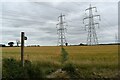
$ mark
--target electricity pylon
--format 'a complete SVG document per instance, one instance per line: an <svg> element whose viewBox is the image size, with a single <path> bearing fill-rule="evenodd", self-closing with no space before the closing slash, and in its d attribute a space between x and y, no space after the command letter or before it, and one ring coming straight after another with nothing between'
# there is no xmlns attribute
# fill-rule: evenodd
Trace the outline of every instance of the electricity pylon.
<svg viewBox="0 0 120 80"><path fill-rule="evenodd" d="M65 33L67 29L64 27L68 26L66 24L66 22L64 22L65 18L65 15L61 14L58 18L59 23L56 25L59 27L57 27L58 41L57 45L59 46L63 46L67 43L65 35Z"/></svg>
<svg viewBox="0 0 120 80"><path fill-rule="evenodd" d="M96 7L92 7L90 3L89 9L88 7L85 11L89 11L88 14L89 12L89 16L87 16L83 19L83 23L84 25L84 20L88 19L88 24L85 24L85 30L87 26L88 27L87 31L88 29L87 43L87 45L97 45L98 44L98 40L96 32L96 27L95 29L96 25L99 27L99 23L97 22L95 22L94 18L97 17L99 17L99 20L101 20L100 17L100 15L95 15L93 14L93 10L94 8L97 13L97 8Z"/></svg>
<svg viewBox="0 0 120 80"><path fill-rule="evenodd" d="M115 34L115 43L118 43L118 36L119 35Z"/></svg>

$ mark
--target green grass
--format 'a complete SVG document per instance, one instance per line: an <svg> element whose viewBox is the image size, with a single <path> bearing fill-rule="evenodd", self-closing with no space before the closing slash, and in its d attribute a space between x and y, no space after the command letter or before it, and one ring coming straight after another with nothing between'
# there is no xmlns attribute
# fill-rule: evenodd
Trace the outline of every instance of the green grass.
<svg viewBox="0 0 120 80"><path fill-rule="evenodd" d="M79 75L85 77L106 77L113 78L117 75L118 69L118 46L116 45L106 45L102 46L102 45L100 46L68 46L63 48L67 51L67 52L69 56L68 63L71 62L79 69ZM60 58L61 52L60 54L61 50L60 47L56 46L45 46L43 47L25 47L25 51L24 58L27 59L28 59L34 63L38 63L42 65L40 66L48 66L48 64L54 68L60 68L61 66ZM2 48L2 57L5 58L10 58L10 57L14 58L18 60L20 60L20 47L6 47Z"/></svg>

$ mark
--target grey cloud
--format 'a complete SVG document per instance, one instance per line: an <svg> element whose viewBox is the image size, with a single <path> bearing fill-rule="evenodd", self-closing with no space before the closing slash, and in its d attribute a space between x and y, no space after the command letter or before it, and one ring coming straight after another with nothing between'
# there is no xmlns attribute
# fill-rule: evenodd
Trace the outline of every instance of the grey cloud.
<svg viewBox="0 0 120 80"><path fill-rule="evenodd" d="M51 45L56 45L57 43L58 37L57 32L56 25L58 22L58 16L62 13L66 15L65 21L68 23L66 37L68 42L71 44L77 44L81 42L86 43L87 33L88 32L84 30L85 28L82 22L84 17L85 11L85 9L89 7L89 2L62 2L58 4L47 2L36 2L38 3L31 2L23 3L25 2L19 3L20 2L15 2L13 3L3 3L2 14L3 34L2 32L3 37L3 43L7 43L8 41L6 40L11 40L15 41L15 39L20 37L20 32L22 31L26 32L26 36L28 36L28 40L26 42L27 45L32 44ZM117 27L118 14L117 13L117 3L101 3L95 2L91 4L99 9L98 10L98 14L102 15L101 16L100 28L98 30L96 26L96 28L100 44L101 43L114 42L114 35L116 32L118 28Z"/></svg>

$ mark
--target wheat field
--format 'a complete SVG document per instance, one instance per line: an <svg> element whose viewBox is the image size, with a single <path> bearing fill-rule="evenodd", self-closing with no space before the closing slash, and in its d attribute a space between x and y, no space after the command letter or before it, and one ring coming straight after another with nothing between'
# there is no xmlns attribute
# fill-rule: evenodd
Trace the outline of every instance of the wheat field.
<svg viewBox="0 0 120 80"><path fill-rule="evenodd" d="M95 72L97 74L109 77L113 77L117 74L118 68L118 45L101 45L97 46L65 46L64 48L67 52L69 57L67 62L71 62L76 65L79 70L85 75L83 76L91 76L88 74ZM50 64L54 66L58 67L62 64L60 63L61 53L61 47L59 46L42 46L38 47L25 47L24 50L24 58L33 62L36 63L38 62L42 64ZM3 47L2 50L2 58L14 58L18 60L20 60L20 47Z"/></svg>

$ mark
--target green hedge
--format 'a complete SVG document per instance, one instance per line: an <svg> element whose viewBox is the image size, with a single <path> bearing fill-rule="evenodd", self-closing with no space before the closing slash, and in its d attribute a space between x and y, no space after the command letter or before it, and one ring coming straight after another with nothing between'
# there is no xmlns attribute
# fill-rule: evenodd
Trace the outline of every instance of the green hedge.
<svg viewBox="0 0 120 80"><path fill-rule="evenodd" d="M2 80L17 80L22 78L22 80L24 79L27 80L42 80L40 79L45 78L45 75L43 71L40 66L41 65L33 64L35 65L31 64L31 62L30 61L26 61L25 64L24 68L23 66L22 68L21 62L11 58L12 59L3 59L3 63L2 74Z"/></svg>

